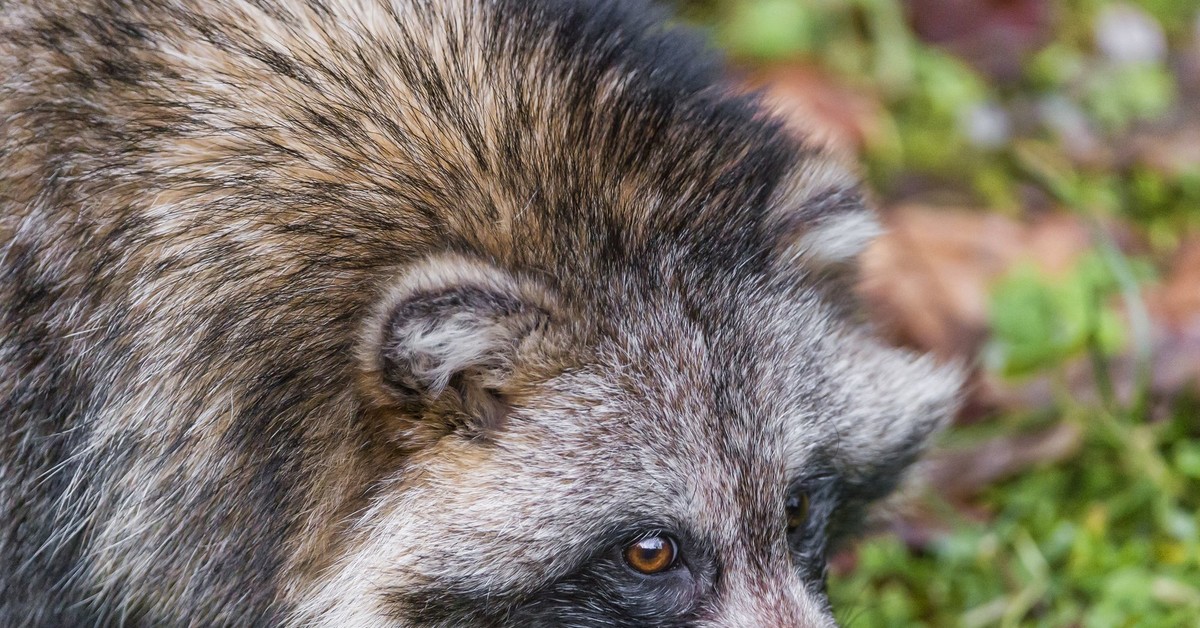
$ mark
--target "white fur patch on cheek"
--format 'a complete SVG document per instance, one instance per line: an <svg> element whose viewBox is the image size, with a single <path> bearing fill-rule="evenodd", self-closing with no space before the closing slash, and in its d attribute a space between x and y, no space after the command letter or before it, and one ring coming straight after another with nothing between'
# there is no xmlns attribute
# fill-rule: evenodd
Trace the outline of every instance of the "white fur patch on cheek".
<svg viewBox="0 0 1200 628"><path fill-rule="evenodd" d="M811 259L821 263L830 264L846 262L860 255L871 242L883 233L883 229L872 212L865 210L829 216L821 219L792 246L789 257Z"/></svg>
<svg viewBox="0 0 1200 628"><path fill-rule="evenodd" d="M858 180L847 166L838 159L824 158L805 163L792 175L783 181L771 200L772 211L766 228L775 233L769 234L777 240L777 260L784 266L812 265L825 266L851 261L864 251L868 244L884 232L875 215L866 203Z"/></svg>

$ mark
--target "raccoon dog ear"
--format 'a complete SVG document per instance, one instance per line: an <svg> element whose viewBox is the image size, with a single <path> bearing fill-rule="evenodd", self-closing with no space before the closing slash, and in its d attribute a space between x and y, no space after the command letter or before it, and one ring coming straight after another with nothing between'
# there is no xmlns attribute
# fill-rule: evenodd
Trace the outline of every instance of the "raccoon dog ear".
<svg viewBox="0 0 1200 628"><path fill-rule="evenodd" d="M551 301L545 290L531 282L520 280L493 265L457 255L448 254L431 257L409 269L385 296L369 324L361 356L371 397L378 405L409 409L447 401L483 428L498 423L506 411L502 392L525 346L538 341L551 317Z"/></svg>

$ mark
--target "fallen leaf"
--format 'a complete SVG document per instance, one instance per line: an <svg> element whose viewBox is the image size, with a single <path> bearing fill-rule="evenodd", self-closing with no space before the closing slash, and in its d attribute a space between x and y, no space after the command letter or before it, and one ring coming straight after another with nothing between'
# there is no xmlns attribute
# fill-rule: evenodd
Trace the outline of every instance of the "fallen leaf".
<svg viewBox="0 0 1200 628"><path fill-rule="evenodd" d="M798 62L766 66L756 69L745 78L745 85L748 89L761 91L767 104L792 130L817 142L847 154L860 152L868 138L877 133L883 111L878 101L865 92L853 89L811 65Z"/></svg>
<svg viewBox="0 0 1200 628"><path fill-rule="evenodd" d="M1030 261L1051 277L1068 271L1090 243L1087 227L1077 218L1064 214L1049 214L1025 224L997 214L916 206L902 206L886 213L887 234L874 243L863 256L861 292L881 329L896 341L946 357L969 358L975 356L987 334L989 295L993 283L1021 261Z"/></svg>
<svg viewBox="0 0 1200 628"><path fill-rule="evenodd" d="M1193 329L1200 335L1200 237L1196 237L1181 246L1170 266L1163 282L1149 291L1147 301L1155 318L1161 320L1168 329L1180 333Z"/></svg>
<svg viewBox="0 0 1200 628"><path fill-rule="evenodd" d="M1039 0L908 0L909 18L915 32L925 41L941 46L958 55L999 82L1009 82L1020 78L1024 61L1053 37L1054 12L1052 4Z"/></svg>
<svg viewBox="0 0 1200 628"><path fill-rule="evenodd" d="M949 501L960 501L975 496L990 485L1014 476L1034 466L1059 462L1070 458L1080 449L1083 433L1079 426L1072 423L1061 423L1055 427L1031 433L1000 436L971 447L956 449L946 449L934 452L922 467L925 482L934 493Z"/></svg>

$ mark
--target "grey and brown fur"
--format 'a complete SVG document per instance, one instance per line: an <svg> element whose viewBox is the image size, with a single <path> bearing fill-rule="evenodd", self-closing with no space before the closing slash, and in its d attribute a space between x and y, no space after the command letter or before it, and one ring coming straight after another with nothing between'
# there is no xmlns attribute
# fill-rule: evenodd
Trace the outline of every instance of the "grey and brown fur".
<svg viewBox="0 0 1200 628"><path fill-rule="evenodd" d="M953 405L956 375L923 359L882 346L856 318L846 293L855 255L876 230L853 179L821 150L790 140L752 98L731 93L704 47L637 0L0 0L0 625L657 626L827 626L833 623L822 593L825 548L853 529L867 503L887 493ZM682 562L665 575L637 576L620 560L620 547L650 533L678 538ZM785 532L784 503L790 490L810 495L811 517L790 539Z"/></svg>

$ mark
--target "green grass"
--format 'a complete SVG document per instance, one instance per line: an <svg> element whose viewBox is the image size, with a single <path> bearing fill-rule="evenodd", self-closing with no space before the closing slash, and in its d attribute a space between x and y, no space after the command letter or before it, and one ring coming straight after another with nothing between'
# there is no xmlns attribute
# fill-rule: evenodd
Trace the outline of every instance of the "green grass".
<svg viewBox="0 0 1200 628"><path fill-rule="evenodd" d="M978 504L994 515L984 523L973 523L945 508L953 530L923 552L912 552L894 537L874 537L858 547L858 564L852 572L832 578L829 589L840 619L847 626L1075 626L1100 627L1200 625L1200 434L1195 433L1199 406L1193 401L1180 404L1171 419L1149 424L1134 417L1074 406L1054 418L1076 422L1084 428L1084 443L1077 457L1058 465L1032 470L1013 480L990 488Z"/></svg>

